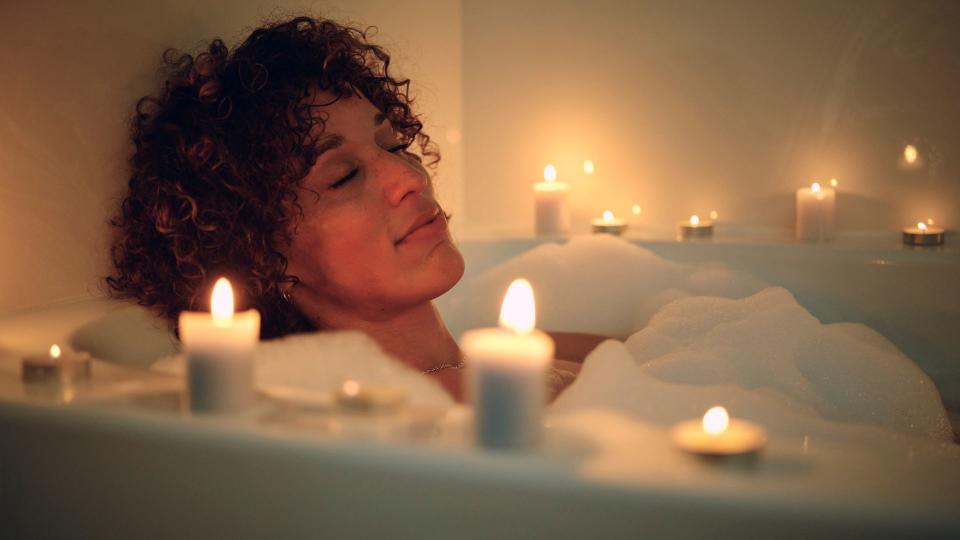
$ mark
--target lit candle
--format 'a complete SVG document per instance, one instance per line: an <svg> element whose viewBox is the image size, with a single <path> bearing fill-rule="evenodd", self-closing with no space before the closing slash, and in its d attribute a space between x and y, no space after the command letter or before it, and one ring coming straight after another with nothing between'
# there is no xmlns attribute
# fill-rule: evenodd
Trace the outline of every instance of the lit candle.
<svg viewBox="0 0 960 540"><path fill-rule="evenodd" d="M796 193L796 223L795 234L797 240L808 241L820 241L829 240L834 237L835 209L836 192L834 188L823 187L815 181L809 188L799 188Z"/></svg>
<svg viewBox="0 0 960 540"><path fill-rule="evenodd" d="M215 284L211 299L211 313L182 311L179 318L179 333L187 359L187 381L190 409L199 412L224 412L242 409L253 402L253 352L259 338L260 313L253 309L234 314L234 300L230 282L221 277Z"/></svg>
<svg viewBox="0 0 960 540"><path fill-rule="evenodd" d="M765 429L760 425L744 420L730 419L725 408L718 406L708 410L701 419L694 419L680 423L673 428L671 438L676 446L693 454L718 457L725 456L748 455L759 451L766 443L767 437Z"/></svg>
<svg viewBox="0 0 960 540"><path fill-rule="evenodd" d="M342 408L356 411L375 412L383 412L397 409L407 401L408 395L406 388L402 386L383 383L363 383L353 380L346 380L336 393L337 402Z"/></svg>
<svg viewBox="0 0 960 540"><path fill-rule="evenodd" d="M625 220L616 218L611 210L606 210L602 213L602 217L591 221L593 233L603 233L616 235L620 235L627 228L627 224Z"/></svg>
<svg viewBox="0 0 960 540"><path fill-rule="evenodd" d="M502 304L499 327L477 329L466 332L461 339L462 350L467 358L468 396L474 407L474 430L477 443L486 448L522 449L534 447L540 439L542 410L546 399L546 374L554 356L554 342L546 333L535 330L535 305L532 287L528 281L518 278L509 287Z"/></svg>
<svg viewBox="0 0 960 540"><path fill-rule="evenodd" d="M710 237L713 235L714 227L713 221L707 220L701 220L698 215L691 215L690 220L680 221L679 226L682 237L686 238L695 237Z"/></svg>
<svg viewBox="0 0 960 540"><path fill-rule="evenodd" d="M545 235L556 234L567 234L570 229L570 219L567 204L567 195L570 187L565 183L557 181L557 172L555 166L547 164L544 171L544 181L534 184L535 206L535 229L537 234Z"/></svg>
<svg viewBox="0 0 960 540"><path fill-rule="evenodd" d="M903 244L918 246L934 246L944 244L945 233L944 228L932 227L932 220L928 220L931 225L923 222L918 222L916 227L905 228L902 233Z"/></svg>
<svg viewBox="0 0 960 540"><path fill-rule="evenodd" d="M84 378L91 376L91 361L88 355L84 354L76 355L63 350L59 345L53 343L46 354L26 356L22 358L21 367L21 379L26 382L53 381L61 381L65 379Z"/></svg>

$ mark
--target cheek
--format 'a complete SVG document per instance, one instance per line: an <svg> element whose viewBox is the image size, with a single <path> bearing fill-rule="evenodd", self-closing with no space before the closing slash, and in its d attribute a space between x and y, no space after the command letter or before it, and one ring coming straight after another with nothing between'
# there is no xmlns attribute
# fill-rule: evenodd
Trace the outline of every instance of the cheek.
<svg viewBox="0 0 960 540"><path fill-rule="evenodd" d="M292 243L290 266L292 272L299 272L299 277L305 282L320 286L324 285L350 288L357 283L370 282L389 259L389 254L385 252L382 227L375 219L369 219L374 213L362 211L342 211L328 210L321 216L303 222Z"/></svg>

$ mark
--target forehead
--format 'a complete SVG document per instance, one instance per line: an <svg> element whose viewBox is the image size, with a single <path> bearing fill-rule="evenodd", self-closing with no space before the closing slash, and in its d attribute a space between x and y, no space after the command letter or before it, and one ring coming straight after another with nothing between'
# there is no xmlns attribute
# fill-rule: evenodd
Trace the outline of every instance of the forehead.
<svg viewBox="0 0 960 540"><path fill-rule="evenodd" d="M315 91L308 101L311 117L318 119L321 123L316 126L317 135L325 135L338 134L346 136L352 133L364 133L374 130L376 126L374 120L380 111L364 96L356 94L350 94L337 99L332 93L321 91Z"/></svg>

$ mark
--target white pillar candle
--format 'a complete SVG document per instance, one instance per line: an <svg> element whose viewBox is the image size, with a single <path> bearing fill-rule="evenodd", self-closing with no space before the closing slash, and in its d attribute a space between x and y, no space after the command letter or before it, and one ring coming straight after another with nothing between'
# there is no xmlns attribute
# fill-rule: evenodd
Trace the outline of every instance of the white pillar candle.
<svg viewBox="0 0 960 540"><path fill-rule="evenodd" d="M546 165L544 172L544 181L534 184L535 222L535 230L538 235L567 234L570 229L570 218L567 203L568 185L557 181L557 173L554 165Z"/></svg>
<svg viewBox="0 0 960 540"><path fill-rule="evenodd" d="M796 193L796 227L795 232L797 240L806 241L820 241L833 239L834 235L836 190L832 188L824 188L815 182L808 188L799 188Z"/></svg>
<svg viewBox="0 0 960 540"><path fill-rule="evenodd" d="M198 412L226 412L238 410L250 405L253 400L253 352L259 338L260 313L253 309L234 314L234 300L229 281L221 277L216 283L211 297L211 312L182 312L179 317L179 333L187 359L187 382L188 396L191 410Z"/></svg>
<svg viewBox="0 0 960 540"><path fill-rule="evenodd" d="M536 446L540 437L542 412L546 399L546 374L554 356L554 342L546 333L535 330L535 306L532 288L527 280L519 279L510 284L501 308L499 328L486 328L468 331L462 336L461 345L467 358L468 396L474 407L474 431L477 444L488 448L524 449Z"/></svg>

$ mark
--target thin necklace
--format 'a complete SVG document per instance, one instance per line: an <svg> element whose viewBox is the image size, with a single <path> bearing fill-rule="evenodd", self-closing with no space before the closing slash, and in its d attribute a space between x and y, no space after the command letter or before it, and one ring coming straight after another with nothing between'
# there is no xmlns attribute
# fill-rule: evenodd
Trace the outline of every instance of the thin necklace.
<svg viewBox="0 0 960 540"><path fill-rule="evenodd" d="M421 372L424 374L429 374L437 372L446 369L450 368L457 369L461 369L465 367L465 362L462 357L458 362L454 363L443 363L433 367L426 369Z"/></svg>

